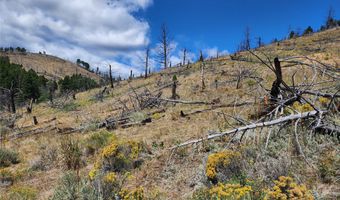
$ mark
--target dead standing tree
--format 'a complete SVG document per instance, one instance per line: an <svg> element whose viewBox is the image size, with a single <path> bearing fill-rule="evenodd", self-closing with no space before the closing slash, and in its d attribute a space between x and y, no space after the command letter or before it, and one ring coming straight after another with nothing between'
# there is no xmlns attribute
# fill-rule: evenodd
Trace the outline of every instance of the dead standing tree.
<svg viewBox="0 0 340 200"><path fill-rule="evenodd" d="M204 58L201 50L200 52L200 56L199 61L201 65L201 91L205 91L204 90L206 86L205 87L204 74L204 66L205 68L204 62Z"/></svg>
<svg viewBox="0 0 340 200"><path fill-rule="evenodd" d="M148 75L149 61L149 57L150 49L151 48L147 47L145 57L145 77L146 79Z"/></svg>
<svg viewBox="0 0 340 200"><path fill-rule="evenodd" d="M187 50L185 47L183 50L183 60L182 65L185 66L186 62L186 56Z"/></svg>
<svg viewBox="0 0 340 200"><path fill-rule="evenodd" d="M167 24L163 24L161 28L161 34L159 40L159 45L157 51L158 61L159 59L160 64L164 66L164 69L166 69L168 65L171 49L171 39L169 35L169 31L166 25Z"/></svg>
<svg viewBox="0 0 340 200"><path fill-rule="evenodd" d="M110 84L111 88L114 88L113 82L112 73L111 65L109 65L109 70Z"/></svg>
<svg viewBox="0 0 340 200"><path fill-rule="evenodd" d="M179 97L179 96L176 92L178 80L177 81L177 77L175 74L173 77L172 90L172 94L171 99L178 99Z"/></svg>

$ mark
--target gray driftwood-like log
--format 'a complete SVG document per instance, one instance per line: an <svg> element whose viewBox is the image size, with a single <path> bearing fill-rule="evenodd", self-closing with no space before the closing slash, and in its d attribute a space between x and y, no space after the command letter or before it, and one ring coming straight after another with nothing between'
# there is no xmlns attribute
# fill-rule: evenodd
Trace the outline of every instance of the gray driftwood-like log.
<svg viewBox="0 0 340 200"><path fill-rule="evenodd" d="M243 132L252 129L263 127L271 126L279 124L298 119L310 118L311 117L316 117L324 114L328 112L324 111L319 111L321 112L315 111L309 111L311 112L307 112L295 114L283 117L269 121L251 124L246 126L241 127L226 131L209 135L205 138L195 139L197 140L191 140L175 146L170 148L171 150L177 148L202 142L206 140L209 140L224 136L231 134L236 134L234 133Z"/></svg>
<svg viewBox="0 0 340 200"><path fill-rule="evenodd" d="M99 129L100 128L104 128L104 127L108 129L115 129L119 127L125 128L130 127L136 125L144 125L144 124L152 122L151 116L154 114L159 113L164 113L165 111L165 109L160 109L149 113L147 113L147 118L140 122L130 122L130 121L129 117L118 118L118 119L114 117L109 117L107 118L102 122L97 125Z"/></svg>
<svg viewBox="0 0 340 200"><path fill-rule="evenodd" d="M199 104L210 105L215 104L211 102L199 101L195 101L179 100L171 99L161 98L157 98L158 100L163 101L174 103L189 104Z"/></svg>

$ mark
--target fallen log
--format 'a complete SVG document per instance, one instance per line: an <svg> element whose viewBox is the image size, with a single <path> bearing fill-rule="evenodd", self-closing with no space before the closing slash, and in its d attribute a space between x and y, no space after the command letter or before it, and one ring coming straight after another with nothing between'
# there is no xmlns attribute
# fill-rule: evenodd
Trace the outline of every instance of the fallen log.
<svg viewBox="0 0 340 200"><path fill-rule="evenodd" d="M205 138L204 138L193 140L188 141L170 148L170 150L181 147L185 146L202 142L206 140L209 140L224 136L231 134L236 134L234 133L246 131L252 129L269 126L272 126L278 124L284 123L288 121L299 119L302 119L311 117L315 117L327 113L327 111L319 111L321 112L315 111L309 111L311 112L307 112L295 114L283 117L273 120L264 122L256 123L241 127L230 130L223 132L217 133L210 135L209 135Z"/></svg>
<svg viewBox="0 0 340 200"><path fill-rule="evenodd" d="M115 129L119 126L124 128L129 127L135 125L143 124L151 122L151 120L150 116L157 113L161 113L165 112L165 109L161 109L151 112L147 113L148 118L147 118L140 122L135 122L131 123L129 117L120 118L116 119L115 117L110 117L105 119L104 121L97 124L98 128L104 128L104 127L108 129Z"/></svg>
<svg viewBox="0 0 340 200"><path fill-rule="evenodd" d="M211 105L215 103L212 102L199 101L195 101L179 100L171 99L161 98L157 98L158 100L163 101L174 103L189 104L198 104ZM153 98L152 96L151 98Z"/></svg>
<svg viewBox="0 0 340 200"><path fill-rule="evenodd" d="M16 139L28 136L35 135L46 132L51 131L56 129L57 128L53 125L49 125L45 127L44 127L31 130L22 132L19 133L6 136L6 138L2 138L1 136L0 141L1 141L5 139L10 139L8 140L15 139Z"/></svg>

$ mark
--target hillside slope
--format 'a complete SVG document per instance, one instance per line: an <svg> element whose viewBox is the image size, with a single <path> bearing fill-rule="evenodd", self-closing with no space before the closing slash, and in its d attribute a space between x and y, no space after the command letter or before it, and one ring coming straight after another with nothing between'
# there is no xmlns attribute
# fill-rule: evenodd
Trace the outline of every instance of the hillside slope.
<svg viewBox="0 0 340 200"><path fill-rule="evenodd" d="M283 195L280 191L270 191L274 187L274 181L285 175L280 181L294 179L297 183L290 182L292 188L291 192L301 196L296 199L307 199L306 195L327 199L336 199L340 197L339 184L340 145L335 133L312 131L311 127L315 126L313 119L292 120L282 124L244 131L195 144L173 149L169 149L186 141L206 138L210 135L267 120L278 119L301 112L313 110L308 101L321 110L327 110L329 104L333 108L323 117L336 127L340 126L339 112L330 103L339 104L338 98L320 97L321 93L334 94L339 90L340 68L340 29L334 29L269 45L252 51L270 66L276 56L281 61L283 81L292 88L303 91L318 91L320 95L301 94L301 97L274 114L266 116L260 120L257 116L264 106L276 76L266 65L249 52L244 52L182 67L166 69L147 78L122 81L112 89L99 88L76 94L76 100L65 96L55 100L54 107L47 103L34 105L32 114L25 113L24 108L16 115L1 112L3 139L2 145L19 153L20 163L5 168L13 174L13 186L0 186L0 192L5 199L20 189L29 187L36 195L38 199L47 199L52 196L66 170L64 144L68 140L78 141L82 157L77 174L95 184L99 177L98 171L103 170L104 176L108 169L101 168L109 158L114 159L111 164L114 172L105 177L118 186L129 191L141 192L140 187L148 199L189 199L196 193L195 199L210 199L205 195L224 190L211 177L232 184L232 188L237 188L235 195L248 195L246 199L260 199L267 195ZM177 101L168 100L172 95L172 87L174 75L177 79ZM39 124L33 125L32 116L37 116ZM8 121L14 121L14 127L5 127ZM206 87L202 89L202 75ZM284 91L283 96L288 95L290 91ZM106 140L108 134L113 136ZM121 169L119 164L126 167Z"/></svg>
<svg viewBox="0 0 340 200"><path fill-rule="evenodd" d="M74 63L65 60L54 56L44 54L30 53L24 53L16 52L10 53L0 52L0 56L8 56L11 62L16 64L20 64L27 70L32 69L38 73L39 75L43 75L47 78L52 79L60 79L68 75L76 74L80 74L98 81L100 80L100 77L94 73L88 71Z"/></svg>

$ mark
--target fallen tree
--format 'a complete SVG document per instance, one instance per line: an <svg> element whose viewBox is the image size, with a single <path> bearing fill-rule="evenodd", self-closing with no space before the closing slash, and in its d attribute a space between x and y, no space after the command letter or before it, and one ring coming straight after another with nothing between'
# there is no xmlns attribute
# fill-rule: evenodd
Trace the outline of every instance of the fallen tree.
<svg viewBox="0 0 340 200"><path fill-rule="evenodd" d="M251 124L237 128L230 130L222 132L209 135L205 138L198 139L185 142L170 148L170 149L174 149L176 148L185 146L202 142L206 140L209 140L224 136L231 134L249 130L262 127L266 127L284 123L295 120L300 119L315 117L319 117L327 113L327 111L319 111L321 112L315 111L309 111L311 112L307 112L295 114L283 117L269 121L262 122ZM319 126L320 129L323 126ZM336 131L340 132L340 129Z"/></svg>

